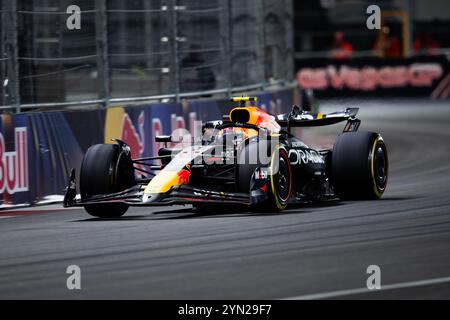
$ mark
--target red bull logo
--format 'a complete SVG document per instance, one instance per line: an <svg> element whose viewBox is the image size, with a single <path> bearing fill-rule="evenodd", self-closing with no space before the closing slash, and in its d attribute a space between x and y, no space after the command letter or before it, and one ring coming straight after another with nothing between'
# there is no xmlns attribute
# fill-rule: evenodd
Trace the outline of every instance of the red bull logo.
<svg viewBox="0 0 450 320"><path fill-rule="evenodd" d="M132 158L138 158L143 157L145 153L155 155L157 155L160 148L166 145L163 143L151 143L150 145L146 139L145 123L146 119L145 115L145 111L140 111L137 121L133 121L129 115L123 107L108 108L106 115L104 139L105 143L111 143L112 139L118 138L120 139L130 146ZM163 120L169 120L168 125L172 132L177 129L184 129L186 125L184 118L176 114L172 113L169 117L169 119L163 119L156 117L152 117L151 121L147 124L151 132L147 132L148 137L153 136L162 135L165 131L163 127ZM194 123L196 118L196 112L189 113L189 123ZM152 147L153 150L146 150L146 144ZM177 144L175 143L169 143L168 146L173 147Z"/></svg>
<svg viewBox="0 0 450 320"><path fill-rule="evenodd" d="M184 184L188 184L189 183L189 179L191 175L191 168L189 164L186 165L186 166L177 173L179 177L179 183L180 185Z"/></svg>
<svg viewBox="0 0 450 320"><path fill-rule="evenodd" d="M4 193L6 191L9 195L18 192L28 191L28 166L27 143L27 127L18 127L14 129L14 139L15 151L6 151L4 138L2 133L0 133L0 193Z"/></svg>
<svg viewBox="0 0 450 320"><path fill-rule="evenodd" d="M137 129L135 127L129 116L125 113L123 117L121 135L121 140L128 144L130 146L132 159L137 158L142 156L144 152L145 144L145 135L144 126L145 118L143 110L139 115Z"/></svg>

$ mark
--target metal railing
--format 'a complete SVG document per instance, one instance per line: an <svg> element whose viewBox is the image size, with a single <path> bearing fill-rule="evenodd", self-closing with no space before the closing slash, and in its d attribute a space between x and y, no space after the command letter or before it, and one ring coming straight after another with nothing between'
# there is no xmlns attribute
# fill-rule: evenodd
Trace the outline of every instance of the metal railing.
<svg viewBox="0 0 450 320"><path fill-rule="evenodd" d="M101 105L113 106L118 104L127 103L154 102L160 102L177 101L177 99L200 98L211 97L219 95L227 96L240 93L245 94L262 92L277 87L289 88L297 86L293 81L276 80L268 83L264 83L237 87L211 90L181 93L177 95L173 94L158 95L137 97L121 98L112 98L108 100L102 99L86 100L66 102L45 103L23 104L20 105L20 111L25 112L29 110L44 109L58 109L66 107L77 107ZM7 104L3 106L0 106L0 110L9 110L15 107Z"/></svg>

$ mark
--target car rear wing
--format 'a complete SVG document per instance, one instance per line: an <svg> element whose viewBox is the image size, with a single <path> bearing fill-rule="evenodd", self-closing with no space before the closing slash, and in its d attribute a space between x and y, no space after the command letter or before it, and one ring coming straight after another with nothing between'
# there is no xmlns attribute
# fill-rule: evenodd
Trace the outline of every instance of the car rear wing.
<svg viewBox="0 0 450 320"><path fill-rule="evenodd" d="M344 132L357 131L360 124L360 120L356 118L359 108L347 108L343 111L339 111L327 114L319 113L313 114L302 110L297 106L294 105L291 112L276 116L276 120L281 126L286 127L288 132L294 127L310 127L331 125L346 121L348 122L344 129Z"/></svg>

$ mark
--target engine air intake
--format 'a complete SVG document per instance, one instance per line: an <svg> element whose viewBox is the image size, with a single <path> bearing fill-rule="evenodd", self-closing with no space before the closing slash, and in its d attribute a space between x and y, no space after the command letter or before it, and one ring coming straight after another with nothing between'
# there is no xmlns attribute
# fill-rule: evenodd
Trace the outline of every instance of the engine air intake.
<svg viewBox="0 0 450 320"><path fill-rule="evenodd" d="M230 118L232 122L244 123L248 123L250 119L250 113L248 109L246 108L234 108L230 113Z"/></svg>

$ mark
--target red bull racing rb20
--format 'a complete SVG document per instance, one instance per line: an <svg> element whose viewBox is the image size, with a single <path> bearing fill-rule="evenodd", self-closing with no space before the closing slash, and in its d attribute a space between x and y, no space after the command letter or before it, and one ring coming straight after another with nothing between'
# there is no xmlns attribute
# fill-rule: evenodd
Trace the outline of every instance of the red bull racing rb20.
<svg viewBox="0 0 450 320"><path fill-rule="evenodd" d="M221 119L200 124L200 137L186 135L178 139L178 147L167 147L168 143L174 143L175 136L156 136L155 141L167 144L159 150L157 156L136 158L132 157L133 152L125 142L115 138L115 144L97 144L90 147L85 154L81 165L78 188L75 179L75 169L71 171L64 201L64 207L81 206L92 216L103 218L114 218L122 216L130 206L157 206L181 204L189 204L199 209L212 208L211 204L243 206L255 210L284 210L288 205L335 199L350 200L379 199L385 190L388 177L388 156L385 143L379 133L358 131L361 122L356 116L359 108L351 108L327 114L306 112L294 105L289 113L277 115L268 114L256 106L248 106L256 103L256 98L248 97L231 98L233 105L229 114ZM320 150L311 148L293 135L294 128L330 125L345 121L346 125L342 133L338 135L332 148Z"/></svg>

